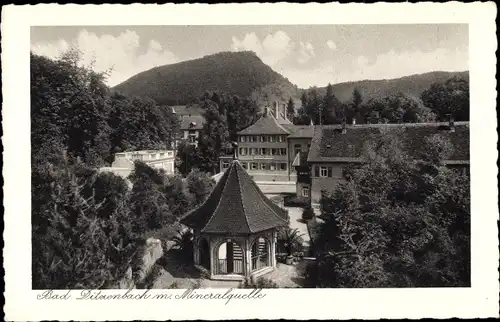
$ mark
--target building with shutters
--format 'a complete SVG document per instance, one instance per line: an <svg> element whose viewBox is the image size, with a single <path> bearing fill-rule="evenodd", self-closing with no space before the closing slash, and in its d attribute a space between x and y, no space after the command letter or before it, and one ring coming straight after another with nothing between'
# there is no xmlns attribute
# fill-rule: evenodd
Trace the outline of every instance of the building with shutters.
<svg viewBox="0 0 500 322"><path fill-rule="evenodd" d="M262 116L252 125L238 132L238 137L237 158L253 179L259 182L266 182L295 181L296 177L295 168L291 166L297 153L301 151L307 152L313 133L314 126L301 126L293 125L286 117L286 103L275 102L273 108L265 108ZM221 161L221 171L225 171L229 163L222 156Z"/></svg>
<svg viewBox="0 0 500 322"><path fill-rule="evenodd" d="M179 119L180 123L180 133L178 141L184 140L189 144L197 146L199 136L205 122L205 119L203 115L203 109L195 105L196 106L172 106L172 113L176 115Z"/></svg>
<svg viewBox="0 0 500 322"><path fill-rule="evenodd" d="M209 273L211 279L228 280L242 280L246 277L256 277L274 270L276 266L276 247L277 231L279 227L288 226L288 212L274 203L265 196L242 166L239 161L233 160L216 185L207 200L199 207L191 211L181 219L181 223L193 229L194 233L193 249L195 267Z"/></svg>
<svg viewBox="0 0 500 322"><path fill-rule="evenodd" d="M434 135L439 135L449 140L453 147L453 153L448 160L443 161L446 166L456 168L469 168L469 122L455 122L451 121L439 123L412 123L390 124L355 124L327 125L316 128L307 157L301 155L296 161L295 165L303 174L297 182L299 187L297 193L309 196L313 204L319 203L322 190L333 191L339 183L344 182L344 169L351 164L358 164L362 162L361 155L366 143L378 143L382 137L390 132L395 132L400 139L403 147L409 155L418 158L426 154L425 147L425 142Z"/></svg>

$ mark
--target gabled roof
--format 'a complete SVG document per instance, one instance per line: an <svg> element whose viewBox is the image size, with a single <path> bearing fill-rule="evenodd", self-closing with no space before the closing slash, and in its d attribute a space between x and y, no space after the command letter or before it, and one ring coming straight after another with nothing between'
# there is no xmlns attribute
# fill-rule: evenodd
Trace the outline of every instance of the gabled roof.
<svg viewBox="0 0 500 322"><path fill-rule="evenodd" d="M236 234L250 234L286 225L288 216L286 211L275 204L265 196L238 161L235 160L225 172L206 201L201 206L190 212L181 219L181 223L205 233Z"/></svg>
<svg viewBox="0 0 500 322"><path fill-rule="evenodd" d="M413 156L417 157L425 152L425 146L426 138L438 133L449 139L454 149L454 153L446 163L468 163L470 158L469 155L469 122L455 122L455 132L450 131L448 122L440 123L414 123L392 124L370 124L346 125L346 133L342 135L342 125L334 125L317 127L311 143L307 162L359 162L365 143L370 141L377 142L383 134L389 131L399 131L398 135L401 139L404 149Z"/></svg>
<svg viewBox="0 0 500 322"><path fill-rule="evenodd" d="M284 125L279 124L275 117L270 112L266 112L253 124L237 133L243 135L286 135L291 134L285 129Z"/></svg>
<svg viewBox="0 0 500 322"><path fill-rule="evenodd" d="M308 153L303 151L297 153L293 161L292 166L297 167L307 166L308 165L307 163Z"/></svg>
<svg viewBox="0 0 500 322"><path fill-rule="evenodd" d="M174 106L169 106L172 110L172 112L179 116L184 115L202 115L205 113L204 112L203 108L202 108L197 105L192 105L188 106L184 105L176 105Z"/></svg>
<svg viewBox="0 0 500 322"><path fill-rule="evenodd" d="M296 125L290 124L288 125L282 125L292 134L287 138L312 138L314 134L314 126L312 125Z"/></svg>
<svg viewBox="0 0 500 322"><path fill-rule="evenodd" d="M200 115L194 115L188 116L184 115L186 116L181 116L180 129L183 130L201 130L205 121L204 117Z"/></svg>

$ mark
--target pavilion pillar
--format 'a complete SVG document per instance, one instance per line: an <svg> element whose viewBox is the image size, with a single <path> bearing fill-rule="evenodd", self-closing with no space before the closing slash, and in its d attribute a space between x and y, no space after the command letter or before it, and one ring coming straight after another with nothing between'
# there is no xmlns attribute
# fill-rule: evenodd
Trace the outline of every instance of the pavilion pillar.
<svg viewBox="0 0 500 322"><path fill-rule="evenodd" d="M276 253L277 235L277 230L273 230L272 233L271 237L270 254L270 261L271 259L270 265L274 268L276 268Z"/></svg>
<svg viewBox="0 0 500 322"><path fill-rule="evenodd" d="M248 276L247 277L251 275L252 268L251 265L252 260L251 259L251 242L250 237L246 237L245 240L244 259L244 276Z"/></svg>
<svg viewBox="0 0 500 322"><path fill-rule="evenodd" d="M199 233L195 231L194 233L193 246L193 260L195 265L200 265L200 251L199 247L200 243L200 235Z"/></svg>

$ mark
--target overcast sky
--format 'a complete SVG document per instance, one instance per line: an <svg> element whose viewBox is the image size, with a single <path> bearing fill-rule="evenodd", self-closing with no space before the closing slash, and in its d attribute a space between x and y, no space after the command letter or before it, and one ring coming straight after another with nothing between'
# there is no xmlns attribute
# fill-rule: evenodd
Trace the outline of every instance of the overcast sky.
<svg viewBox="0 0 500 322"><path fill-rule="evenodd" d="M151 26L31 27L31 48L35 53L54 58L71 46L75 46L84 52L83 62L88 64L95 55L97 70L102 71L113 67L113 72L108 80L108 85L113 86L140 72L154 67L197 58L214 53L224 51L253 50L264 62L302 88L363 79L386 79L433 71L468 71L468 25L329 25L245 26Z"/></svg>

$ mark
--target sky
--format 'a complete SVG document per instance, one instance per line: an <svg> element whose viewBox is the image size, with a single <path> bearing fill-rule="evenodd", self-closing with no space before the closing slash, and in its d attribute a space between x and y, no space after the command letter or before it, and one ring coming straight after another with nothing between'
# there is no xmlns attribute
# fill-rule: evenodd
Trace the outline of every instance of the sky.
<svg viewBox="0 0 500 322"><path fill-rule="evenodd" d="M269 66L301 88L368 79L388 79L433 71L468 71L468 28L466 24L392 25L309 25L207 26L113 26L31 27L31 49L34 53L56 59L70 47L77 47L82 53L82 63L88 66L95 57L94 67L98 71L113 70L107 81L109 86L117 85L138 73L155 67L198 58L219 52L230 51L252 50Z"/></svg>

